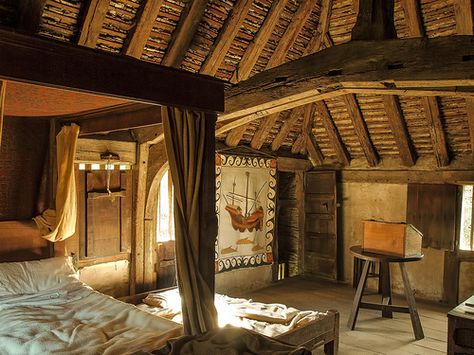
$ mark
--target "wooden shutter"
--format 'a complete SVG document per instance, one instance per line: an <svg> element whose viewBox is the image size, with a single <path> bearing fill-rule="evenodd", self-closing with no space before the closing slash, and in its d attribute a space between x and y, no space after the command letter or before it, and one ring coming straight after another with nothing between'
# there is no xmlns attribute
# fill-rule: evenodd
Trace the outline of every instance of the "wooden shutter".
<svg viewBox="0 0 474 355"><path fill-rule="evenodd" d="M82 258L96 258L110 256L130 252L131 226L132 189L131 178L131 171L123 171L113 170L110 176L110 189L112 193L109 197L106 190L107 186L107 171L88 171L83 174L81 183L84 184L82 200L79 204L80 214L85 221L85 226L81 232L81 239L80 246Z"/></svg>
<svg viewBox="0 0 474 355"><path fill-rule="evenodd" d="M457 186L448 184L408 184L407 215L407 223L410 223L423 233L423 247L430 247L438 249L442 249L453 250L456 233L457 197Z"/></svg>
<svg viewBox="0 0 474 355"><path fill-rule="evenodd" d="M336 190L336 177L334 171L323 171L321 172L307 172L305 175L305 261L305 272L333 280L337 280L337 231Z"/></svg>

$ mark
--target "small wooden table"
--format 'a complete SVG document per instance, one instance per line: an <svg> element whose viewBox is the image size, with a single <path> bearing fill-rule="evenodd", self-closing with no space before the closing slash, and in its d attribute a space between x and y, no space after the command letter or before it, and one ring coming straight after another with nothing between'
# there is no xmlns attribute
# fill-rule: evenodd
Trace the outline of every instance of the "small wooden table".
<svg viewBox="0 0 474 355"><path fill-rule="evenodd" d="M382 311L382 317L388 318L392 318L392 312L410 313L410 315L415 338L419 340L424 338L424 334L417 310L416 304L410 284L405 266L406 262L418 261L422 259L423 255L408 257L402 257L366 252L364 252L361 246L357 245L350 248L350 252L357 258L364 260L363 270L357 288L350 316L348 322L349 329L353 330L355 326L358 314L360 308L373 309ZM380 262L381 274L382 304L362 302L363 293L367 280L370 263ZM392 305L392 295L389 263L398 263L400 268L404 286L405 296L409 307L404 306Z"/></svg>
<svg viewBox="0 0 474 355"><path fill-rule="evenodd" d="M470 298L453 309L448 314L448 355L461 354L474 354L474 305L474 295L470 297Z"/></svg>

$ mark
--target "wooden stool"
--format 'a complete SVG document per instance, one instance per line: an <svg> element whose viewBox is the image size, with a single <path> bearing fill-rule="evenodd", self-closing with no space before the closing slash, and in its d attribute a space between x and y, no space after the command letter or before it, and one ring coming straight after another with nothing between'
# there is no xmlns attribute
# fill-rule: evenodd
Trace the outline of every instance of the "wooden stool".
<svg viewBox="0 0 474 355"><path fill-rule="evenodd" d="M416 303L410 285L407 272L404 263L421 260L423 255L411 257L403 257L364 252L361 246L357 245L350 248L351 253L358 259L364 260L364 264L362 272L357 288L350 316L348 322L349 329L353 330L357 320L358 313L360 308L373 309L382 311L382 317L388 318L392 318L392 312L409 313L411 320L415 338L419 340L424 338L424 334L416 307ZM382 300L382 304L362 302L363 293L368 277L369 265L378 261L380 265ZM409 307L392 305L392 295L389 263L398 263L400 268L404 285L405 296Z"/></svg>

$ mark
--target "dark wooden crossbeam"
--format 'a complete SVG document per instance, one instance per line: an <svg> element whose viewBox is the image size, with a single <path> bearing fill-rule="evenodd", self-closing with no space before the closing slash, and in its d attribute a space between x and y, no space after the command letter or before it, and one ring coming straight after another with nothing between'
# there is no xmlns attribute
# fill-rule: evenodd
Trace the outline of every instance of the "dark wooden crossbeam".
<svg viewBox="0 0 474 355"><path fill-rule="evenodd" d="M28 36L0 29L0 79L12 80L99 94L126 99L137 102L168 105L209 112L221 112L224 108L224 83L216 79L186 72L179 70L137 60L129 57L116 55L82 47L41 38Z"/></svg>
<svg viewBox="0 0 474 355"><path fill-rule="evenodd" d="M81 126L80 135L101 134L123 130L134 129L160 124L162 123L161 114L161 108L155 105L139 104L126 104L98 110L80 115L73 115L69 118L63 118L62 122L73 122Z"/></svg>
<svg viewBox="0 0 474 355"><path fill-rule="evenodd" d="M474 96L474 42L474 36L452 36L429 39L419 38L403 40L371 41L354 41L330 48L260 73L226 91L226 106L225 113L219 116L218 121L234 120L246 116L242 124L267 115L331 97L349 92L360 91L365 93L424 96L450 92L454 95Z"/></svg>

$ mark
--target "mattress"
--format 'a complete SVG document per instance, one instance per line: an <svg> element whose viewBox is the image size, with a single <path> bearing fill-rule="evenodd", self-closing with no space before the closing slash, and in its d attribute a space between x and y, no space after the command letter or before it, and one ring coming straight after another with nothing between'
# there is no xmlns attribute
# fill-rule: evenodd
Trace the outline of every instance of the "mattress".
<svg viewBox="0 0 474 355"><path fill-rule="evenodd" d="M55 277L53 282L41 282L36 274L32 275L20 268L5 271L5 263L0 265L0 354L127 354L150 351L164 346L169 338L182 335L182 326L174 322L145 312L132 305L127 304L95 291L74 277Z"/></svg>

